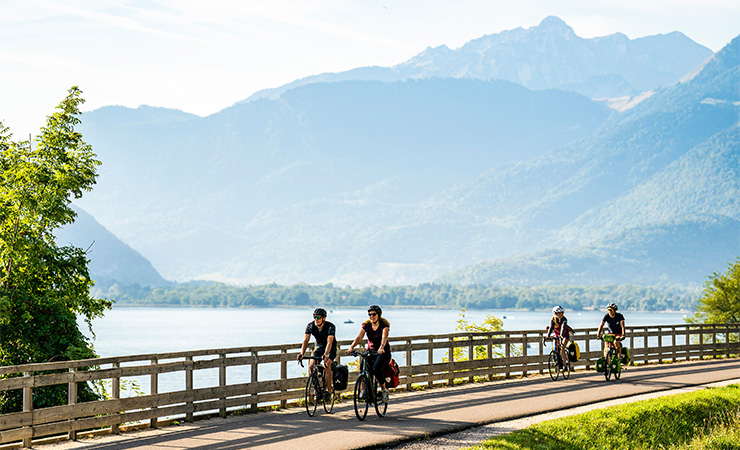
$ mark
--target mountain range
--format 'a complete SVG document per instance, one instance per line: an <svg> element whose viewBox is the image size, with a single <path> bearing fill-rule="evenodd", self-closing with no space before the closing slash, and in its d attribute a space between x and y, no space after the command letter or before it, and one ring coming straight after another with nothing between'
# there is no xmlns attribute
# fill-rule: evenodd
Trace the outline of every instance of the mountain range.
<svg viewBox="0 0 740 450"><path fill-rule="evenodd" d="M474 40L457 50L432 48L393 68L366 68L342 74L324 74L256 95L207 118L159 108L106 107L85 114L80 130L102 160L98 187L77 204L146 258L169 280L207 279L239 283L411 284L435 279L447 282L495 284L631 283L695 285L740 253L739 170L740 38L715 55L679 33L631 40L622 35L581 40L559 19L550 17L529 30L518 29ZM608 108L604 96L627 96L638 100L619 110Z"/></svg>

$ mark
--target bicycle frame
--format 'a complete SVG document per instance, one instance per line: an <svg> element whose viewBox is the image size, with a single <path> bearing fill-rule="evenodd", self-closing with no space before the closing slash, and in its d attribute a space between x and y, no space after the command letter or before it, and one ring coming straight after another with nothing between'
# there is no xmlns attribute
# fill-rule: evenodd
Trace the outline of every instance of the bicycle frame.
<svg viewBox="0 0 740 450"><path fill-rule="evenodd" d="M555 381L558 379L560 373L562 373L564 379L568 379L570 374L570 363L566 356L564 361L563 355L565 347L563 343L564 339L562 336L557 336L550 339L554 341L553 348L548 357L548 371L552 380Z"/></svg>
<svg viewBox="0 0 740 450"><path fill-rule="evenodd" d="M616 342L624 339L624 337L618 337L613 334L606 334L600 337L605 342L604 357L605 362L604 369L604 374L607 381L609 380L613 373L616 381L620 379L622 370L620 356L619 352L617 348Z"/></svg>
<svg viewBox="0 0 740 450"><path fill-rule="evenodd" d="M330 400L326 401L324 397L326 390L326 383L324 371L326 368L322 365L323 357L319 356L307 356L299 360L299 364L303 367L302 359L307 359L316 361L311 365L311 370L308 376L305 392L306 411L309 416L313 417L319 402L323 404L324 410L328 413L332 413L335 397L333 386L331 386L330 393L331 391Z"/></svg>

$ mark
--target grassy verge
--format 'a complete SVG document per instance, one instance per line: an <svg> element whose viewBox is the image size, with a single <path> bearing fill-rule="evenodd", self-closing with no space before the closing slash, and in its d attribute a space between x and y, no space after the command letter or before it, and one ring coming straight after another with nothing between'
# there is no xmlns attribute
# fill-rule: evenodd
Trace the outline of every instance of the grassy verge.
<svg viewBox="0 0 740 450"><path fill-rule="evenodd" d="M535 450L582 449L626 450L637 449L713 450L740 449L740 385L726 386L632 403L541 423L509 434L494 437L473 448L478 450L509 449Z"/></svg>

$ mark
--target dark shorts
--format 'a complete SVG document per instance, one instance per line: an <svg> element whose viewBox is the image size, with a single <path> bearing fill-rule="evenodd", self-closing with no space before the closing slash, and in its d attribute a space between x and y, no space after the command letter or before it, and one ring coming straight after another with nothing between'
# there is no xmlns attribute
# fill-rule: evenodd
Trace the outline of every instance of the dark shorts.
<svg viewBox="0 0 740 450"><path fill-rule="evenodd" d="M323 347L319 347L314 351L313 356L323 356L327 348ZM335 361L337 352L336 346L332 348L328 355L329 358L333 361Z"/></svg>

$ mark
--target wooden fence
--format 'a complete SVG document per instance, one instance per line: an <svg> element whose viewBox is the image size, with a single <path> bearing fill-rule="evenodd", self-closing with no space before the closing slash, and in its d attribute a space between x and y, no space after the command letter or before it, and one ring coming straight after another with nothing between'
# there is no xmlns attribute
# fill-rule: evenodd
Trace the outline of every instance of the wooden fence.
<svg viewBox="0 0 740 450"><path fill-rule="evenodd" d="M75 440L78 432L103 428L113 433L119 433L122 424L135 423L156 427L164 420L193 420L196 414L218 414L223 417L228 410L239 409L254 413L261 407L283 408L302 398L306 371L297 366L296 358L300 344L204 350L114 357L83 360L0 367L0 393L22 396L22 411L0 415L0 444L15 442L30 448L31 439L59 435ZM494 379L546 372L549 347L542 344L543 330L394 337L390 339L394 358L401 367L401 389L483 379ZM740 353L740 325L685 324L629 327L625 344L631 349L633 363L641 364L721 357L737 357ZM576 368L589 369L601 354L602 346L593 329L578 329L573 337L582 351ZM33 390L53 385L67 386L68 405L41 408L33 408ZM106 400L77 402L80 383L105 389ZM339 341L340 349L346 349L352 341ZM354 358L343 356L344 363Z"/></svg>

